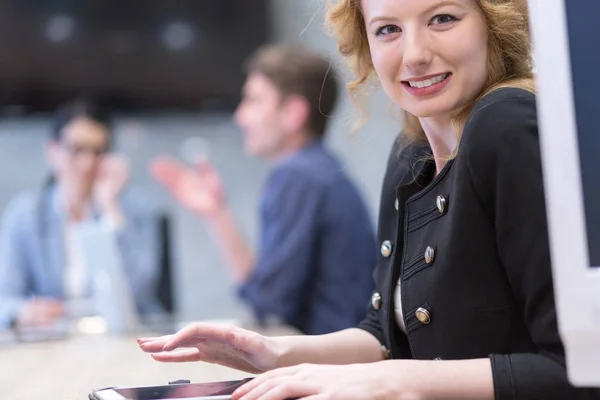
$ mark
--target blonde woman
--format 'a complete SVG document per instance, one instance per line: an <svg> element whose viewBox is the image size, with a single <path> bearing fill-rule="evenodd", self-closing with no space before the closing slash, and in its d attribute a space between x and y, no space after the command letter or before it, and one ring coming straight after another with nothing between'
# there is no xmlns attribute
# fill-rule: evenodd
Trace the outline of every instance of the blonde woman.
<svg viewBox="0 0 600 400"><path fill-rule="evenodd" d="M405 112L405 131L399 144L392 150L382 192L378 232L381 250L375 275L376 287L369 313L359 327L321 336L266 337L244 330L194 324L171 336L139 340L141 348L160 362L205 361L262 374L236 391L233 398L271 400L293 398L314 399L592 399L599 395L592 389L574 389L567 380L564 353L557 327L547 233L526 0L345 0L329 3L328 20L343 55L347 57L357 78L347 86L356 95L372 79L378 80L391 100ZM180 347L191 348L183 352L169 352Z"/></svg>

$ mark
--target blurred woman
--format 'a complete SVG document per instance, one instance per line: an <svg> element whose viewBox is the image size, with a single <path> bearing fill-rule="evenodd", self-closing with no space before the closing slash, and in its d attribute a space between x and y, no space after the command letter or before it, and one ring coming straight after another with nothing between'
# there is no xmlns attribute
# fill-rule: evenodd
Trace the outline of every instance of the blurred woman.
<svg viewBox="0 0 600 400"><path fill-rule="evenodd" d="M82 314L95 311L81 306L93 296L92 271L87 267L84 254L77 237L77 229L85 224L98 224L109 234L115 236L123 266L140 314L161 313L161 306L154 294L158 276L158 218L142 201L123 192L128 178L128 167L125 160L109 153L113 138L109 114L100 107L88 101L74 101L57 112L53 121L46 154L51 168L51 175L40 190L17 196L8 206L4 212L0 234L0 327L8 328L11 324L28 325L49 324L61 318L72 316L67 310L67 304L78 304Z"/></svg>

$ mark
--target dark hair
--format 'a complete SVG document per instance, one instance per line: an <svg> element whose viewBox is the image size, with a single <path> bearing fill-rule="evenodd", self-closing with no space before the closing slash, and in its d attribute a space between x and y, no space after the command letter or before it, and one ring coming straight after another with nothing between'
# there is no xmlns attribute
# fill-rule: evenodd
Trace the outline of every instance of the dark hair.
<svg viewBox="0 0 600 400"><path fill-rule="evenodd" d="M275 45L266 45L258 49L247 61L246 73L258 73L264 76L272 82L283 96L300 95L306 99L310 108L310 113L307 123L307 129L314 135L321 138L324 134L327 122L334 107L338 96L338 85L332 69L331 61L318 53L299 45L291 44L279 44Z"/></svg>
<svg viewBox="0 0 600 400"><path fill-rule="evenodd" d="M63 131L65 127L74 120L80 118L86 118L103 125L107 128L108 136L108 145L111 146L113 140L111 115L109 109L98 102L83 98L81 99L76 99L64 105L55 113L51 124L50 135L51 139L58 141L62 140Z"/></svg>

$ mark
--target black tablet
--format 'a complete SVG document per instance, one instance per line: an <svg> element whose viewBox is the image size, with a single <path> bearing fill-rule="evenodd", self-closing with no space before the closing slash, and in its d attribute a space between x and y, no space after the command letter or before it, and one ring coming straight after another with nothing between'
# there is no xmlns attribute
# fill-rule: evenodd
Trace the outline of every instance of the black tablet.
<svg viewBox="0 0 600 400"><path fill-rule="evenodd" d="M89 395L90 400L171 400L175 399L196 400L224 400L231 399L231 394L240 386L252 379L251 377L243 380L211 382L207 383L193 383L175 384L160 386L110 388L95 391Z"/></svg>

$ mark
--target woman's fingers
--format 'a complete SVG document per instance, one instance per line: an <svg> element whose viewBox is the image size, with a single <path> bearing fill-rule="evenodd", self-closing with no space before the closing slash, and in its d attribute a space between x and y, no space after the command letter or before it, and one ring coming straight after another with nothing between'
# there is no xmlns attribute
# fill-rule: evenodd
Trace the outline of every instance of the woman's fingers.
<svg viewBox="0 0 600 400"><path fill-rule="evenodd" d="M197 361L201 360L200 350L193 348L195 349L188 349L176 351L155 353L151 354L151 357L157 361L164 362L188 362Z"/></svg>
<svg viewBox="0 0 600 400"><path fill-rule="evenodd" d="M187 348L195 348L203 344L206 339L189 339L191 340L179 342L176 348L171 350L165 350L165 341L159 341L140 344L140 348L145 352L150 353L157 353L166 351L170 351L178 349Z"/></svg>
<svg viewBox="0 0 600 400"><path fill-rule="evenodd" d="M247 400L283 400L293 398L305 398L303 397L314 395L319 393L318 387L315 385L301 380L295 377L286 376L286 377L273 378L263 383L241 397L234 396L234 399Z"/></svg>
<svg viewBox="0 0 600 400"><path fill-rule="evenodd" d="M241 397L270 382L271 384L279 380L295 376L299 368L298 366L289 367L281 368L266 372L256 377L236 390L234 394L238 397Z"/></svg>
<svg viewBox="0 0 600 400"><path fill-rule="evenodd" d="M241 397L242 396L267 382L283 377L295 375L298 370L299 366L295 366L289 367L275 369L271 371L266 372L256 377L249 382L244 385L240 387L236 390L236 394Z"/></svg>
<svg viewBox="0 0 600 400"><path fill-rule="evenodd" d="M164 335L166 336L156 337L140 338L136 340L141 349L146 352L153 352L162 351L165 343L170 339L172 335Z"/></svg>
<svg viewBox="0 0 600 400"><path fill-rule="evenodd" d="M195 340L204 340L208 339L233 344L235 338L235 334L232 328L228 328L200 323L194 323L182 329L165 342L163 349L165 351L169 351L181 347L182 343L189 343Z"/></svg>

